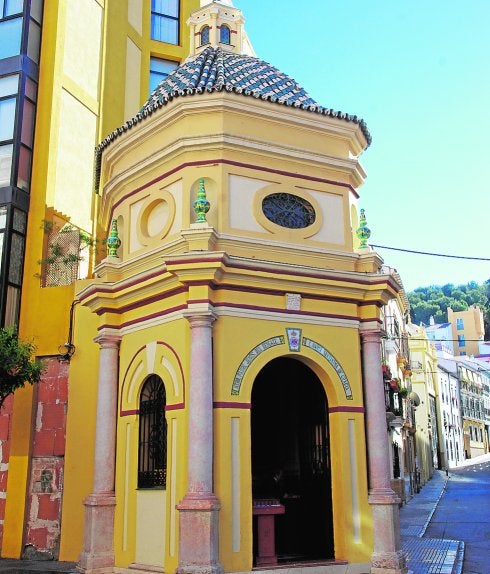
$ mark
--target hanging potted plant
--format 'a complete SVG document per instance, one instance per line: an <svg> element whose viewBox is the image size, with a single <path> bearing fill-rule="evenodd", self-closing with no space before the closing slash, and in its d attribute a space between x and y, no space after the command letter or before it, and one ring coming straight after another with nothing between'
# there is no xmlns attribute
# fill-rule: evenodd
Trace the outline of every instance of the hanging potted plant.
<svg viewBox="0 0 490 574"><path fill-rule="evenodd" d="M400 379L396 378L394 378L390 380L390 385L393 390L398 392L400 389Z"/></svg>
<svg viewBox="0 0 490 574"><path fill-rule="evenodd" d="M382 369L383 377L386 379L390 379L391 377L391 372L390 367L385 363L387 362L383 362L382 365Z"/></svg>

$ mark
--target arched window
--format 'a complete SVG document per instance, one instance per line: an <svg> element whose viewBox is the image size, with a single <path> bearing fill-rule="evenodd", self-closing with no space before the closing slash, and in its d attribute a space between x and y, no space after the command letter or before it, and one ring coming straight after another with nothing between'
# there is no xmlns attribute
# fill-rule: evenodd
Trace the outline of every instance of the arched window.
<svg viewBox="0 0 490 574"><path fill-rule="evenodd" d="M163 381L156 375L150 375L144 384L140 397L139 420L138 482L138 488L165 488L166 482L167 423L165 417L166 396Z"/></svg>
<svg viewBox="0 0 490 574"><path fill-rule="evenodd" d="M231 35L230 28L226 25L221 25L220 30L220 43L227 44L229 45L231 42Z"/></svg>
<svg viewBox="0 0 490 574"><path fill-rule="evenodd" d="M201 29L200 36L201 42L201 46L205 45L210 43L210 30L209 26L205 26Z"/></svg>

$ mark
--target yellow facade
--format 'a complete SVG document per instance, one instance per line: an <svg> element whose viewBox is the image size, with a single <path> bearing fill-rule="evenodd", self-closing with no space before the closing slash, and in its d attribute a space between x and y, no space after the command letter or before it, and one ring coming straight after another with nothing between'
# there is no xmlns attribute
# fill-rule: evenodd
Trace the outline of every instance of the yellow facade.
<svg viewBox="0 0 490 574"><path fill-rule="evenodd" d="M484 338L485 331L484 327L483 312L479 307L471 305L467 310L454 312L451 308L448 308L448 321L451 325L453 338L454 356L463 355L477 355L480 353L479 344Z"/></svg>
<svg viewBox="0 0 490 574"><path fill-rule="evenodd" d="M424 485L431 477L434 471L438 466L437 458L438 450L438 442L435 398L438 392L437 365L437 357L434 345L428 338L424 328L409 324L409 336L408 340L413 368L411 381L413 390L418 396L415 418L416 434L416 464L420 479L420 486Z"/></svg>
<svg viewBox="0 0 490 574"><path fill-rule="evenodd" d="M150 0L87 0L73 2L55 1L45 2L42 35L42 44L31 192L19 330L21 336L34 342L40 357L56 356L66 340L69 327L70 306L75 297L74 285L40 288L40 261L46 257L46 236L43 224L45 220L67 223L92 235L95 224L94 213L98 205L93 192L94 148L105 135L135 113L148 97L150 55L180 62L189 53L189 41L185 23L191 11L198 6L198 0L182 0L180 17L180 45L172 45L150 39ZM26 422L35 417L33 388L16 393L11 436L11 454L8 479L2 557L19 557L22 551L23 529L22 519L29 479L29 452L32 435ZM71 516L78 516L77 530L62 538L60 559L76 560L80 551L82 510L79 491L74 489L76 501L72 515L69 502L71 491L67 488L63 505L64 519L71 525ZM83 483L82 491L89 493L92 457L87 451L87 475L74 474L75 483ZM67 442L67 453L81 451L73 434ZM78 422L68 415L68 428L84 428L84 414ZM96 385L97 377L83 376L84 384ZM86 440L93 439L93 427L86 427ZM94 399L94 386L83 389Z"/></svg>
<svg viewBox="0 0 490 574"><path fill-rule="evenodd" d="M213 314L212 343L213 491L219 501L219 560L226 572L251 571L255 560L253 504L254 492L253 417L259 403L253 387L270 364L287 380L287 365L300 369L305 387L319 383L327 417L329 485L332 508L328 518L334 543L327 559L367 566L373 552L373 519L368 493L361 331L381 329L383 307L403 289L393 274L382 272L382 259L368 248L358 249L358 189L366 176L357 158L368 145L367 133L359 122L218 89L173 99L99 147L97 159L97 197L90 194L94 162L87 149L120 124L147 99L149 55L181 60L188 54L188 41L174 48L149 40L149 2L92 1L74 4L56 3L48 16L42 56L46 76L41 84L34 180L38 190L31 207L20 335L35 339L40 356L56 356L72 326L74 351L70 361L59 560L77 560L89 535L84 530L84 500L93 493L98 380L104 369L96 336L120 338L118 365L115 470L114 568L173 572L180 561L179 506L188 490L192 336L188 318L194 314ZM116 257L96 249L94 275L73 285L40 289L36 274L46 241L39 223L50 214L94 234L100 246L116 221L121 243ZM138 488L140 392L151 374L164 381L166 401L166 488ZM35 396L30 388L16 396L12 445L17 457L9 470L9 485L15 484L7 502L3 556L19 557L24 537L18 511L25 507L31 436L18 430L22 416L34 408ZM306 226L279 225L263 212L264 200L274 194L282 194L312 208L315 220ZM194 203L203 186L211 208L202 222L196 222ZM197 2L184 3L183 23ZM310 392L294 387L298 401ZM70 306L75 300L74 322L70 324ZM44 314L50 308L47 333Z"/></svg>

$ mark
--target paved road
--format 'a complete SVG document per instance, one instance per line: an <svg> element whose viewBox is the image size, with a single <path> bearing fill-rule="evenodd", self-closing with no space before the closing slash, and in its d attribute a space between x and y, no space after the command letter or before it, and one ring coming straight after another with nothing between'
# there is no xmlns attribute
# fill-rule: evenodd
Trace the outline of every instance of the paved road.
<svg viewBox="0 0 490 574"><path fill-rule="evenodd" d="M438 538L464 540L465 546L465 551L462 574L490 574L490 459L479 464L449 471L450 478L447 483L445 492L441 499L426 531L425 536Z"/></svg>

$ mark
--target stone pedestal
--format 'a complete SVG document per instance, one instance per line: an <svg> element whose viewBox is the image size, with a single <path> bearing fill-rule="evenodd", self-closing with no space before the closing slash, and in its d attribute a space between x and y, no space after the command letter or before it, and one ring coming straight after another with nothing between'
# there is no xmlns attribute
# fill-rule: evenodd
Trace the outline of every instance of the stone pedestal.
<svg viewBox="0 0 490 574"><path fill-rule="evenodd" d="M83 550L79 560L78 569L87 573L112 571L114 564L114 522L115 500L114 485L117 407L118 360L120 336L99 336L96 340L100 345L95 449L93 492L84 500L85 510L85 517Z"/></svg>
<svg viewBox="0 0 490 574"><path fill-rule="evenodd" d="M366 412L366 421L370 488L368 501L372 510L374 537L374 549L371 561L371 574L406 574L408 570L406 564L406 557L401 548L400 534L399 507L400 499L391 488L390 475L390 461L385 409L384 387L381 366L381 331L366 329L361 331L363 355L363 370Z"/></svg>
<svg viewBox="0 0 490 574"><path fill-rule="evenodd" d="M219 527L218 516L220 504L213 492L213 378L212 351L212 325L216 316L209 310L187 312L187 318L191 327L190 380L188 404L188 487L186 495L177 506L179 513L179 565L176 572L180 574L220 574L224 571L219 561Z"/></svg>
<svg viewBox="0 0 490 574"><path fill-rule="evenodd" d="M218 513L220 505L218 500L213 494L200 494L186 495L177 506L179 513L179 546L180 550L179 565L176 571L179 574L221 574L224 570L219 562L218 519Z"/></svg>
<svg viewBox="0 0 490 574"><path fill-rule="evenodd" d="M115 497L110 495L96 494L91 494L84 500L85 512L84 539L84 548L79 560L78 569L85 572L102 571L111 571L114 564L114 554L113 547L114 523Z"/></svg>

